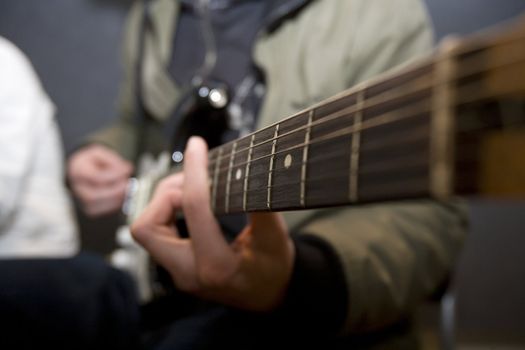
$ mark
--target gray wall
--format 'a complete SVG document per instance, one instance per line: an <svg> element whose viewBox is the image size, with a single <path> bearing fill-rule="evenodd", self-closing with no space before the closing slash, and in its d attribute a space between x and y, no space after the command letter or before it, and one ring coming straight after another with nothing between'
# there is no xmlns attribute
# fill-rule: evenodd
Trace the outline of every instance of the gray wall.
<svg viewBox="0 0 525 350"><path fill-rule="evenodd" d="M22 48L32 60L47 90L58 107L58 117L66 149L70 150L88 132L104 125L114 117L118 82L120 78L119 51L123 17L131 1L121 0L0 0L0 35L6 36ZM525 207L524 203L486 202L473 200L471 206L472 230L455 277L459 336L472 342L481 339L485 343L494 337L496 343L513 342L525 346L525 260L523 252L525 245ZM438 39L450 33L465 34L516 15L525 10L525 0L426 0L434 22ZM113 217L90 221L79 215L83 228L83 249L105 253L112 248L112 238L117 218Z"/></svg>
<svg viewBox="0 0 525 350"><path fill-rule="evenodd" d="M506 20L517 16L525 10L525 0L425 0L433 20L437 36L440 38L451 33L460 34L466 34L492 25L498 22Z"/></svg>
<svg viewBox="0 0 525 350"><path fill-rule="evenodd" d="M0 5L0 34L12 40L31 58L48 92L58 108L58 119L63 132L64 141L68 151L86 133L105 123L115 114L114 109L117 86L120 76L118 50L121 34L124 12L130 1L102 0L1 0Z"/></svg>

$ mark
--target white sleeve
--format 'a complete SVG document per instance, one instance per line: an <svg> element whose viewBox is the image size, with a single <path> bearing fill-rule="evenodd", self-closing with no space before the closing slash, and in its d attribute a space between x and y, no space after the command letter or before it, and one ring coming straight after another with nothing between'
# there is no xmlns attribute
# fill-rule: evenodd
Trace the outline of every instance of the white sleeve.
<svg viewBox="0 0 525 350"><path fill-rule="evenodd" d="M62 146L58 127L54 119L55 107L41 85L38 78L26 56L16 46L0 36L0 256L53 256L74 254L78 249L78 234L71 201L64 183Z"/></svg>
<svg viewBox="0 0 525 350"><path fill-rule="evenodd" d="M19 203L24 181L26 181L30 164L32 144L32 135L35 121L34 116L35 112L42 103L43 95L39 88L40 86L26 57L11 43L0 37L0 226L7 220Z"/></svg>

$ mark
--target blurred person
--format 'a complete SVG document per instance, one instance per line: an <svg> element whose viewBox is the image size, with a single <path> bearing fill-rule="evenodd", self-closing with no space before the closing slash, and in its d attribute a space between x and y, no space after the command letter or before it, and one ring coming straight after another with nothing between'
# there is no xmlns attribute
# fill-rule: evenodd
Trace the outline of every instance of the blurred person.
<svg viewBox="0 0 525 350"><path fill-rule="evenodd" d="M33 349L41 347L56 349L132 349L137 316L134 288L127 276L120 271L113 269L100 257L80 251L80 241L69 195L64 182L62 146L55 118L55 108L44 90L27 57L10 41L0 36L0 326L1 330L0 349Z"/></svg>
<svg viewBox="0 0 525 350"><path fill-rule="evenodd" d="M0 233L0 257L59 257L72 256L79 251L79 239L71 199L65 185L64 162L61 140L55 118L55 107L43 89L30 63L23 53L9 41L0 37Z"/></svg>

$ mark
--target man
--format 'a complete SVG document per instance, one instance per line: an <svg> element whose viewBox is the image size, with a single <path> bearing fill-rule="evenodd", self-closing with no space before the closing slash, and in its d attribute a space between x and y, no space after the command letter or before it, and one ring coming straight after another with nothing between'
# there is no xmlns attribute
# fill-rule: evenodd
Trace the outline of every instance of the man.
<svg viewBox="0 0 525 350"><path fill-rule="evenodd" d="M132 228L134 236L170 274L176 287L204 302L182 316L175 309L171 314L177 319L156 345L197 348L220 344L242 348L270 346L281 336L288 345L345 346L415 348L410 316L416 304L431 294L446 281L465 234L464 211L458 205L421 201L279 214L252 214L248 225L239 234L225 221L217 222L209 207L206 148L201 139L191 138L185 153L184 174L169 177L159 186L151 203ZM429 50L432 40L423 4L416 0L380 1L337 0L331 1L182 1L160 0L135 6L130 15L125 48L127 73L122 92L122 116L114 126L93 136L90 144L76 152L69 161L69 174L73 189L83 202L86 212L95 215L113 211L120 207L127 178L132 170L131 162L140 152L181 151L181 139L170 139L194 120L193 133L218 142L244 135L246 130L265 126ZM207 130L202 119L212 121L224 107L228 129L215 140L216 130ZM173 225L173 212L184 212L190 237ZM211 97L211 90L218 92L215 101L229 100L227 107L203 105L201 98Z"/></svg>

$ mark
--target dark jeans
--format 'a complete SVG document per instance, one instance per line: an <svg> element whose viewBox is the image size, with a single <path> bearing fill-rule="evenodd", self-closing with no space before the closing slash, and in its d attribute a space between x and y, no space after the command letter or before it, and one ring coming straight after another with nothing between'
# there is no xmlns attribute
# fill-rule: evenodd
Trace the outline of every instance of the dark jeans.
<svg viewBox="0 0 525 350"><path fill-rule="evenodd" d="M138 339L138 321L139 313L133 284L129 277L122 272L112 268L99 256L82 253L72 258L48 259L43 258L29 259L0 259L0 349L39 349L43 348L58 349L137 349Z"/></svg>
<svg viewBox="0 0 525 350"><path fill-rule="evenodd" d="M306 349L335 349L364 348L395 335L401 330L397 326L380 334L372 334L356 339L343 339L318 333L315 328L293 316L280 313L264 314L245 312L205 302L179 292L154 305L145 306L139 309L132 281L126 274L109 266L101 257L82 253L78 257L63 259L38 259L0 260L0 349L61 349L76 350L125 349L129 350L146 349L150 350L217 349L263 349L287 347ZM407 345L399 348L412 348Z"/></svg>

